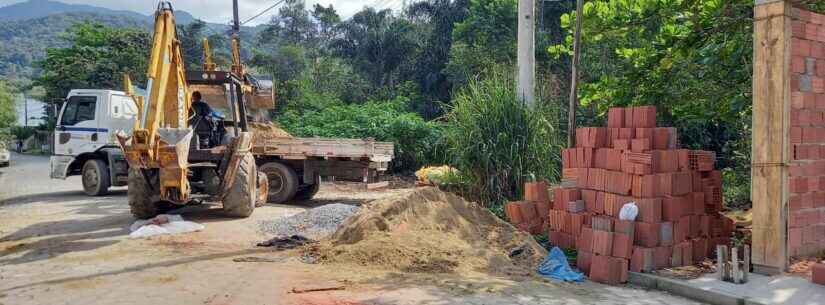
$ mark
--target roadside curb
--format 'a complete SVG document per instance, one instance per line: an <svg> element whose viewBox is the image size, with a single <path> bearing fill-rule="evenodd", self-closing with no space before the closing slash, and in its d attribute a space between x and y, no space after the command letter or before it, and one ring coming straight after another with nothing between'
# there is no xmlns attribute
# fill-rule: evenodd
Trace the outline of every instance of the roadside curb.
<svg viewBox="0 0 825 305"><path fill-rule="evenodd" d="M716 290L704 289L691 286L683 281L666 278L649 274L633 272L629 272L628 281L632 284L646 288L666 291L672 294L698 301L716 305L765 305L749 298L740 296Z"/></svg>

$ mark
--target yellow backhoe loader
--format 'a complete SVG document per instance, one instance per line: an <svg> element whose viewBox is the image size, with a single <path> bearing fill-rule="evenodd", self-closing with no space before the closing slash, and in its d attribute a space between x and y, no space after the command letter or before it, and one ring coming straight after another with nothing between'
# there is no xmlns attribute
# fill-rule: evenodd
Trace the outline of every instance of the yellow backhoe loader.
<svg viewBox="0 0 825 305"><path fill-rule="evenodd" d="M124 77L124 86L139 108L134 130L131 134L118 133L118 140L129 166L128 179L128 199L133 215L139 218L153 217L165 209L187 204L199 198L222 202L224 212L230 216L243 217L250 216L257 204L266 201L267 176L258 172L252 150L252 136L248 128L245 92L251 91L239 61L235 61L237 38L233 38L233 71L218 71L208 57L202 71L186 71L181 54L181 47L177 37L173 10L169 2L160 2L155 16L154 34L148 70L147 94L144 98L132 95L129 77ZM222 115L192 100L192 88L221 93L220 97L225 101Z"/></svg>

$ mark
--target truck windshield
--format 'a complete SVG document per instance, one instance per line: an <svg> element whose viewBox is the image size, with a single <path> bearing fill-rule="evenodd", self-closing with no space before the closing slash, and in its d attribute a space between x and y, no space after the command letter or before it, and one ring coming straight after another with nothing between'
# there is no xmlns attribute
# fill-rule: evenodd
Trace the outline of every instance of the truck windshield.
<svg viewBox="0 0 825 305"><path fill-rule="evenodd" d="M82 121L95 120L96 99L98 99L94 96L71 96L64 107L64 111L59 125L66 126L73 126Z"/></svg>

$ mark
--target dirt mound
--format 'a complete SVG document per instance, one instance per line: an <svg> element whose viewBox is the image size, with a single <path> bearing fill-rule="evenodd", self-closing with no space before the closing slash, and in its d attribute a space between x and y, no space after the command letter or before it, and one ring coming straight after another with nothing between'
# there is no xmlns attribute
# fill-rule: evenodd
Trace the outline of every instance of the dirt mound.
<svg viewBox="0 0 825 305"><path fill-rule="evenodd" d="M530 275L546 254L545 250L533 240L531 236L518 230L475 203L468 202L455 195L443 192L435 188L420 188L394 196L374 201L363 207L359 213L351 217L328 239L313 249L321 263L346 264L406 272L445 273L468 273L477 272L505 275Z"/></svg>
<svg viewBox="0 0 825 305"><path fill-rule="evenodd" d="M249 122L248 124L250 129L254 132L255 137L259 137L264 139L273 138L293 138L290 134L273 123Z"/></svg>

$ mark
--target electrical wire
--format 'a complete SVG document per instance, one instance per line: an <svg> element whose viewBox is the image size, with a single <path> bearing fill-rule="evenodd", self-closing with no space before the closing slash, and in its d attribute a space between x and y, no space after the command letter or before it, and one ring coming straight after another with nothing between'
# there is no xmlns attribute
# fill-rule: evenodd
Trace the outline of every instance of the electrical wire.
<svg viewBox="0 0 825 305"><path fill-rule="evenodd" d="M285 0L281 0L279 1L273 5L265 9L259 13L252 17L242 22L241 21L241 25L244 25L249 22L257 18L276 7L284 2L285 2Z"/></svg>

